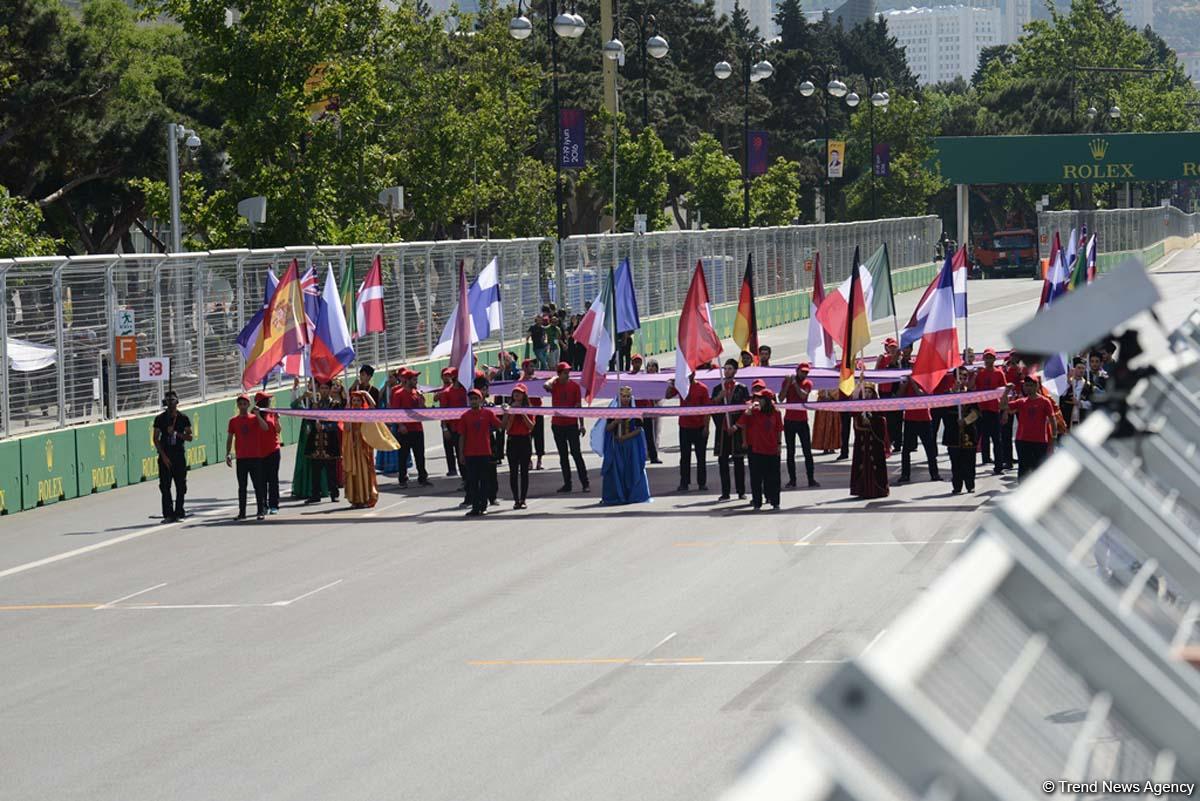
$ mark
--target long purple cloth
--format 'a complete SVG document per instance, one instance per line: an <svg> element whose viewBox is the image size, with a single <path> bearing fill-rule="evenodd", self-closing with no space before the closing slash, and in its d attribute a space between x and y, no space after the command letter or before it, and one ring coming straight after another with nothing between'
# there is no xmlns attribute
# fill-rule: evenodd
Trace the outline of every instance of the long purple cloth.
<svg viewBox="0 0 1200 801"><path fill-rule="evenodd" d="M910 397L775 404L779 410L804 409L809 411L854 412L882 412L918 408L938 408L996 400L1007 390L1003 387L994 389ZM277 409L278 414L303 418L341 422L378 422L391 423L447 421L459 418L468 409L461 407L394 409ZM518 407L514 412L531 416L562 415L587 419L691 416L745 411L745 405L712 405L708 406L622 407ZM500 409L492 407L498 414Z"/></svg>

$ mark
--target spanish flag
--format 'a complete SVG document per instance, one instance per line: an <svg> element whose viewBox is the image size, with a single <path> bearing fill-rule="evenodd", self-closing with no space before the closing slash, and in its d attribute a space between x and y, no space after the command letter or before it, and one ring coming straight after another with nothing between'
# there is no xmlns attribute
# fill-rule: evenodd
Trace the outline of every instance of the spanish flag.
<svg viewBox="0 0 1200 801"><path fill-rule="evenodd" d="M748 351L754 355L756 360L759 347L753 283L753 254L749 252L732 332L732 339L741 351Z"/></svg>
<svg viewBox="0 0 1200 801"><path fill-rule="evenodd" d="M297 260L293 259L286 272L280 281L264 313L259 336L247 358L242 380L243 387L248 389L262 382L286 356L301 353L309 341Z"/></svg>
<svg viewBox="0 0 1200 801"><path fill-rule="evenodd" d="M857 362L857 355L871 342L871 337L865 299L859 273L859 249L855 247L847 300L846 333L843 342L843 351L840 372L839 390L846 395L851 394L855 387L855 370Z"/></svg>

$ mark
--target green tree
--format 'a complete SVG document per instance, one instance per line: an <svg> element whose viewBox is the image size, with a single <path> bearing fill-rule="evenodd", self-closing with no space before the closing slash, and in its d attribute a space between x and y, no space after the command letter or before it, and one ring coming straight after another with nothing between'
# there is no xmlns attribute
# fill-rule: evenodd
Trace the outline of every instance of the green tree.
<svg viewBox="0 0 1200 801"><path fill-rule="evenodd" d="M43 220L41 211L36 205L21 198L12 196L5 187L0 186L0 258L10 258L53 255L58 249L61 243L52 237L45 236L41 231Z"/></svg>
<svg viewBox="0 0 1200 801"><path fill-rule="evenodd" d="M698 138L688 155L678 161L678 169L686 194L686 207L693 220L697 214L704 225L711 228L738 227L741 223L741 170L737 162L727 154L715 137L706 133Z"/></svg>
<svg viewBox="0 0 1200 801"><path fill-rule="evenodd" d="M628 231L632 229L634 212L647 214L647 231L661 230L667 227L670 219L665 212L670 176L674 167L674 160L652 128L647 128L632 137L624 124L624 117L618 120L617 165L617 231ZM604 201L606 214L612 215L612 158L605 160L594 160L581 176ZM611 126L605 124L605 144L610 154L612 149Z"/></svg>
<svg viewBox="0 0 1200 801"><path fill-rule="evenodd" d="M915 216L927 213L930 200L947 183L928 166L933 155L932 138L938 134L932 106L907 98L892 98L886 113L875 115L875 142L890 145L889 176L874 178L879 217ZM859 166L857 178L851 181L845 193L847 206L852 219L868 219L872 212L872 186L871 173L872 155L869 151L870 131L870 114L860 113L853 118L847 162Z"/></svg>
<svg viewBox="0 0 1200 801"><path fill-rule="evenodd" d="M777 158L764 174L755 178L751 185L751 224L755 226L776 226L795 224L800 216L799 199L802 189L799 163L781 158Z"/></svg>

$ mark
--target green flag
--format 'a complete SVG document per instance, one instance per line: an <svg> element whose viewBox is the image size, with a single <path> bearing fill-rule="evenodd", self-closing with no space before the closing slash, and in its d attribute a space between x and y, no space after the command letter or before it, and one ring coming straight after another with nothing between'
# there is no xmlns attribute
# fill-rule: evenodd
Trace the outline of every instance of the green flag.
<svg viewBox="0 0 1200 801"><path fill-rule="evenodd" d="M339 293L348 329L352 339L357 338L357 323L355 273L353 256L351 256L347 266L342 275L339 287Z"/></svg>
<svg viewBox="0 0 1200 801"><path fill-rule="evenodd" d="M1068 290L1074 290L1087 284L1087 239L1085 238L1080 243L1075 263L1068 281Z"/></svg>
<svg viewBox="0 0 1200 801"><path fill-rule="evenodd" d="M886 244L882 244L864 264L872 279L872 297L869 310L869 319L873 321L895 315L895 310L889 258Z"/></svg>

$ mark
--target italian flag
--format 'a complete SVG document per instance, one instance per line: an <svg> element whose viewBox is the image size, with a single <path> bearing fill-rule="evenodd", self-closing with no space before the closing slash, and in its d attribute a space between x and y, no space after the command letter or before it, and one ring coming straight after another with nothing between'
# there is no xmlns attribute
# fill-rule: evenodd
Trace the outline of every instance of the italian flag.
<svg viewBox="0 0 1200 801"><path fill-rule="evenodd" d="M613 339L608 329L612 322L612 269L601 291L593 302L575 330L572 338L584 346L586 353L581 375L581 381L585 402L590 403L598 394L606 382L606 371L614 349Z"/></svg>

